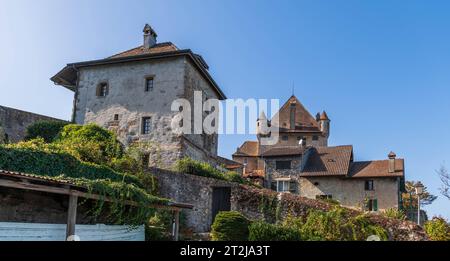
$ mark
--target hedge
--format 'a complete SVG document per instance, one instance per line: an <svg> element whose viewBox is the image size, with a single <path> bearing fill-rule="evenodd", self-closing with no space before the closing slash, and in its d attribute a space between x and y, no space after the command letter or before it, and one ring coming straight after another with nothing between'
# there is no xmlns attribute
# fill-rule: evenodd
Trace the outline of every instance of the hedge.
<svg viewBox="0 0 450 261"><path fill-rule="evenodd" d="M433 219L425 223L424 228L429 238L433 241L450 241L450 226L444 218L438 217L434 217Z"/></svg>
<svg viewBox="0 0 450 261"><path fill-rule="evenodd" d="M26 132L25 140L29 140L34 139L39 137L43 138L46 142L51 142L56 139L58 135L63 128L65 126L69 123L61 121L39 121L32 124L27 127Z"/></svg>
<svg viewBox="0 0 450 261"><path fill-rule="evenodd" d="M212 228L211 233L211 237L213 241L247 241L249 234L249 225L250 223L248 219L244 217L241 213L234 211L227 211L225 212L219 212L215 218Z"/></svg>
<svg viewBox="0 0 450 261"><path fill-rule="evenodd" d="M249 236L248 240L251 241L301 241L302 237L298 229L292 228L287 226L265 223L267 222L258 221L252 223L249 228Z"/></svg>

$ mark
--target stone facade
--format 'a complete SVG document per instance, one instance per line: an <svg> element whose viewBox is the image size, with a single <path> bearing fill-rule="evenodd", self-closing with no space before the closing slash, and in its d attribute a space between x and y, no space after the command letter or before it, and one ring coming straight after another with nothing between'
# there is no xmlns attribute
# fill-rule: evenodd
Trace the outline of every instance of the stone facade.
<svg viewBox="0 0 450 261"><path fill-rule="evenodd" d="M157 177L160 196L169 198L176 202L183 202L193 204L194 208L191 210L184 211L186 226L198 233L208 232L213 221L212 212L212 198L213 188L218 187L227 187L231 188L232 192L238 188L238 184L215 179L161 170L155 170L151 172ZM235 204L231 201L231 209L236 209Z"/></svg>
<svg viewBox="0 0 450 261"><path fill-rule="evenodd" d="M43 223L66 224L67 222L68 196L63 195L51 194L43 192L28 191L10 188L0 187L0 222L15 222L38 223ZM88 200L83 204L79 204L77 211L77 224L83 224L108 223L107 219L100 216L97 220L93 220L88 214L92 205L92 201Z"/></svg>
<svg viewBox="0 0 450 261"><path fill-rule="evenodd" d="M298 179L300 189L298 193L301 196L314 199L318 196L331 196L331 198L340 202L340 204L347 207L361 210L365 208L369 199L373 200L376 199L378 203L378 210L383 211L392 208L399 208L400 193L399 189L400 185L400 179L395 177L389 178L379 178L353 179L338 177L325 177L307 178L303 177ZM372 180L374 185L374 190L365 190L365 184L366 180Z"/></svg>
<svg viewBox="0 0 450 261"><path fill-rule="evenodd" d="M87 67L80 70L77 98L75 108L75 122L79 124L95 123L116 132L121 142L127 146L134 143L150 143L158 148L150 151L150 163L163 162L159 167L168 167L176 160L184 156L188 156L198 160L209 161L211 156L217 156L218 134L209 135L203 134L181 135L173 133L171 127L172 120L177 113L171 110L172 102L177 99L184 98L188 100L193 104L193 91L200 91L205 95L205 99L218 98L207 83L188 60L183 57L170 60L153 62L142 62L110 66L92 67ZM96 96L97 85L101 82L108 82L109 92L106 97ZM150 134L142 134L143 117L149 117L152 122ZM149 74L154 78L153 90L144 92L145 80ZM194 120L192 116L192 127Z"/></svg>
<svg viewBox="0 0 450 261"><path fill-rule="evenodd" d="M28 112L7 107L0 106L0 127L6 136L7 140L10 142L18 142L23 140L26 134L26 128L30 125L36 122L41 121L63 121L61 120L46 116Z"/></svg>
<svg viewBox="0 0 450 261"><path fill-rule="evenodd" d="M254 188L220 180L192 175L161 170L153 170L152 173L157 177L160 193L162 196L170 198L178 202L184 202L195 205L193 209L184 211L186 226L190 228L197 233L209 232L212 221L212 197L214 187L229 187L231 191L230 205L232 210L239 211L248 218L254 220L265 220L269 222L275 222L277 218L277 212L279 212L279 219L282 220L289 215L293 215L299 217L305 217L310 209L326 211L333 206L322 201L314 200L288 193L277 193L271 190ZM390 240L427 240L426 235L420 227L411 222L396 220L398 219L388 219L380 215L373 214L369 217L371 221L382 226L388 230ZM265 211L261 209L262 199L268 197L276 199L272 205L272 209ZM360 215L360 211L349 210L351 215Z"/></svg>

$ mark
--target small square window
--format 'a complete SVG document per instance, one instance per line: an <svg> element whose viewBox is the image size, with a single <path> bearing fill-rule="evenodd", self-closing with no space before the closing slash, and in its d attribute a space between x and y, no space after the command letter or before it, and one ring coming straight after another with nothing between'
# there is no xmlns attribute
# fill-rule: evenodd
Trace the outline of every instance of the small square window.
<svg viewBox="0 0 450 261"><path fill-rule="evenodd" d="M314 136L313 135L312 140L315 141L319 140L319 137L318 136Z"/></svg>
<svg viewBox="0 0 450 261"><path fill-rule="evenodd" d="M366 180L365 183L365 190L368 191L373 191L374 189L374 181L372 180Z"/></svg>
<svg viewBox="0 0 450 261"><path fill-rule="evenodd" d="M109 87L107 83L105 82L103 82L98 85L96 93L98 97L106 97L108 95L109 91Z"/></svg>
<svg viewBox="0 0 450 261"><path fill-rule="evenodd" d="M151 117L143 117L142 120L142 134L150 134L151 130Z"/></svg>
<svg viewBox="0 0 450 261"><path fill-rule="evenodd" d="M119 114L115 114L114 117L114 121L118 121L119 119Z"/></svg>
<svg viewBox="0 0 450 261"><path fill-rule="evenodd" d="M276 169L278 170L282 170L291 169L291 161L276 161Z"/></svg>
<svg viewBox="0 0 450 261"><path fill-rule="evenodd" d="M152 77L148 77L147 79L146 77L145 84L145 91L148 92L153 90L154 80L154 78Z"/></svg>
<svg viewBox="0 0 450 261"><path fill-rule="evenodd" d="M283 141L288 141L288 139L289 139L287 135L283 135L282 138Z"/></svg>

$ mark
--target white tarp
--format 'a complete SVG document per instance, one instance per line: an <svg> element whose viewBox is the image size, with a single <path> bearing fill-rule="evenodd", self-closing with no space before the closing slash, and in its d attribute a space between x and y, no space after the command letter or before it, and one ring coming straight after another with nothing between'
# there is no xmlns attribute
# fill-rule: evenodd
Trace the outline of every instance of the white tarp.
<svg viewBox="0 0 450 261"><path fill-rule="evenodd" d="M0 241L65 241L66 231L66 224L52 224L30 223L0 222ZM124 225L110 225L99 224L95 225L76 225L75 230L76 238L82 241L145 241L145 231L144 226L132 227Z"/></svg>

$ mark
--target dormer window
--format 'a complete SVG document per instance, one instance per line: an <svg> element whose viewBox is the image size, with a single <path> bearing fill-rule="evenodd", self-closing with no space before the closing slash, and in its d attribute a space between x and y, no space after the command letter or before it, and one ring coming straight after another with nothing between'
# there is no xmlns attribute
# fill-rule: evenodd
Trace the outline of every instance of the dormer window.
<svg viewBox="0 0 450 261"><path fill-rule="evenodd" d="M109 91L109 87L107 82L103 82L101 83L97 86L96 95L99 97L106 97L108 95Z"/></svg>

